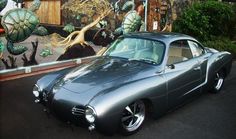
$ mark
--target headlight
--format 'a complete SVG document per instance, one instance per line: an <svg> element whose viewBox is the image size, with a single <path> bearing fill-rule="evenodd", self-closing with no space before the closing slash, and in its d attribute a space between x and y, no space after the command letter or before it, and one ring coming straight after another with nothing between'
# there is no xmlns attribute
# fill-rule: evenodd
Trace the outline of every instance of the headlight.
<svg viewBox="0 0 236 139"><path fill-rule="evenodd" d="M85 111L85 116L86 120L90 123L94 123L95 121L96 113L94 109L92 107L88 106Z"/></svg>
<svg viewBox="0 0 236 139"><path fill-rule="evenodd" d="M35 97L39 97L39 93L42 91L36 83L33 88L33 93Z"/></svg>

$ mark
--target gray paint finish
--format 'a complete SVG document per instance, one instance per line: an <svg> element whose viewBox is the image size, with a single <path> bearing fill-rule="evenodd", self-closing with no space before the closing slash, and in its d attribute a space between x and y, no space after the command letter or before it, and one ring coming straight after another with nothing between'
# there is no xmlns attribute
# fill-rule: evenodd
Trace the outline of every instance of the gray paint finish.
<svg viewBox="0 0 236 139"><path fill-rule="evenodd" d="M101 56L87 64L71 69L47 75L38 81L37 84L40 88L44 89L48 98L46 105L51 110L62 117L67 120L81 119L85 116L75 117L71 114L71 109L76 106L79 106L84 108L89 105L95 109L97 115L96 116L95 124L97 129L112 133L118 129L122 112L126 106L137 100L144 100L150 103L155 117L163 114L172 108L175 107L196 94L201 93L203 89L205 89L213 84L216 71L217 72L223 69L226 76L230 72L232 56L227 52L215 52L205 49L206 53L199 57L193 58L186 61L174 64L174 69L169 68L167 65L167 54L169 50L169 44L174 41L179 40L191 40L197 42L195 39L186 35L171 33L135 33L122 36L128 38L137 38L162 41L166 46L165 56L163 62L159 65L153 65L137 61L132 61L115 57ZM54 85L61 85L61 87L56 93L52 91ZM42 93L40 96L41 101L43 101Z"/></svg>

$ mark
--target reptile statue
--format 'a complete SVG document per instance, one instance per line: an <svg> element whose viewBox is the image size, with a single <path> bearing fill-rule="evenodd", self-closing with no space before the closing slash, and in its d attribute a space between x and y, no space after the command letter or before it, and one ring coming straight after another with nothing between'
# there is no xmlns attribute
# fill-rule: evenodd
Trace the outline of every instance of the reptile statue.
<svg viewBox="0 0 236 139"><path fill-rule="evenodd" d="M114 33L117 35L125 34L130 32L134 32L139 30L142 24L142 19L141 14L143 14L144 7L143 5L139 5L135 11L135 5L134 0L130 0L132 1L128 1L123 5L122 9L123 10L121 11L128 12L125 16L122 23L121 27L117 28Z"/></svg>
<svg viewBox="0 0 236 139"><path fill-rule="evenodd" d="M24 46L18 45L20 46L14 46L14 42L15 43L21 42L27 39L37 28L40 22L39 23L39 19L34 12L39 9L40 5L40 0L34 0L32 4L29 9L23 8L17 8L10 10L4 14L1 18L1 26L3 27L4 31L4 35L7 41L7 49L10 54L15 55L19 55L25 52L28 48ZM6 5L7 1L8 0L0 0L0 12L3 10ZM14 0L15 2L17 1L15 0ZM3 49L4 48L0 49L3 50Z"/></svg>
<svg viewBox="0 0 236 139"><path fill-rule="evenodd" d="M130 0L125 2L120 11L127 12L123 19L121 26L122 27L118 27L114 32L114 35L117 37L123 34L124 34L137 31L141 28L142 24L142 19L141 15L143 14L144 10L144 6L142 4L140 5L135 9L135 4L134 0ZM102 47L102 48L98 53L97 51L97 55L102 55L107 49L107 47ZM116 6L118 5L116 2L115 9L121 9ZM118 13L118 10L117 11Z"/></svg>

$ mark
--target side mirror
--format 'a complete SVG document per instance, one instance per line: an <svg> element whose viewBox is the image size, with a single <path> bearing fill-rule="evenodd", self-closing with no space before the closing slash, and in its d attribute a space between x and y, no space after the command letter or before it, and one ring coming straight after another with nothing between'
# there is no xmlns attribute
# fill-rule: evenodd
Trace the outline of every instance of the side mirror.
<svg viewBox="0 0 236 139"><path fill-rule="evenodd" d="M175 65L174 64L170 64L169 66L168 64L168 68L173 69L175 69Z"/></svg>

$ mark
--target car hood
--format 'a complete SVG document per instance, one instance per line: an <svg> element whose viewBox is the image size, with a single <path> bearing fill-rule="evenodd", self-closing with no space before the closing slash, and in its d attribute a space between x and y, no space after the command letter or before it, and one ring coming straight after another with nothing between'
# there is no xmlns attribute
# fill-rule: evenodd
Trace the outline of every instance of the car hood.
<svg viewBox="0 0 236 139"><path fill-rule="evenodd" d="M107 88L107 84L114 86L114 85L118 85L135 80L137 80L137 76L140 80L140 78L144 78L152 75L149 75L151 70L158 69L153 67L153 65L136 61L129 61L126 59L117 58L113 57L100 57L87 64L82 65L78 67L77 67L64 76L59 82L57 86L60 86L65 89L71 91L75 93L85 93L92 89L95 91L94 88Z"/></svg>

